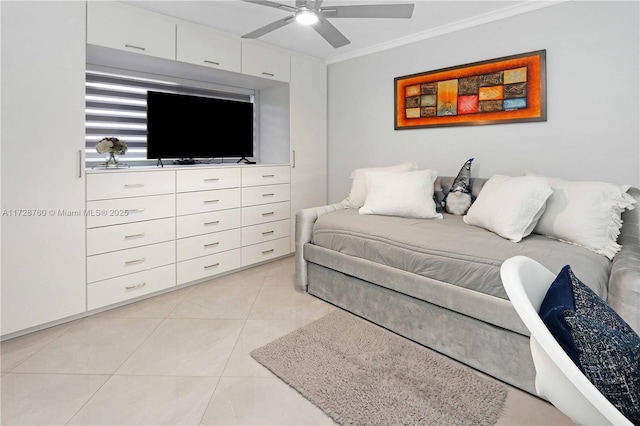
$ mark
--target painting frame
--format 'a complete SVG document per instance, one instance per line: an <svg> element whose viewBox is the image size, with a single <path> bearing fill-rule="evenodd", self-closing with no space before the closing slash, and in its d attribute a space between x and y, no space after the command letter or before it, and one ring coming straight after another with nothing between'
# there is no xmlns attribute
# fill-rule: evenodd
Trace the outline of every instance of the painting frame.
<svg viewBox="0 0 640 426"><path fill-rule="evenodd" d="M438 127L481 125L547 121L546 80L546 49L534 51L414 74L394 78L394 122L395 130Z"/></svg>

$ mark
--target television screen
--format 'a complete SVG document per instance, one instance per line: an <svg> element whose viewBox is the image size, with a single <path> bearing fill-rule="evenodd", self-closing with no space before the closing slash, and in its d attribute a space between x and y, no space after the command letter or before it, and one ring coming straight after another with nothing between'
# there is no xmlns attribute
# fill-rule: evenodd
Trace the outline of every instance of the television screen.
<svg viewBox="0 0 640 426"><path fill-rule="evenodd" d="M147 159L173 159L243 157L253 157L254 116L253 103L205 97L147 91Z"/></svg>

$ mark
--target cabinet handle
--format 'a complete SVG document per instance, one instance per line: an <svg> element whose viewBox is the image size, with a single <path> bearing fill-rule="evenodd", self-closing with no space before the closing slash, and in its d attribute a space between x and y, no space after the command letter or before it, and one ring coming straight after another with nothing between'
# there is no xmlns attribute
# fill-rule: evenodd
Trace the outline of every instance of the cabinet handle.
<svg viewBox="0 0 640 426"><path fill-rule="evenodd" d="M204 182L216 182L220 180L220 178L206 178L205 177Z"/></svg>
<svg viewBox="0 0 640 426"><path fill-rule="evenodd" d="M214 268L219 266L220 264L221 263L216 263L211 265L205 266L204 267L205 271L206 270Z"/></svg>
<svg viewBox="0 0 640 426"><path fill-rule="evenodd" d="M272 174L268 174L266 175L262 175L263 178L272 178L276 175Z"/></svg>
<svg viewBox="0 0 640 426"><path fill-rule="evenodd" d="M147 209L143 208L140 208L136 209L127 209L126 212L129 213L140 213L145 211Z"/></svg>
<svg viewBox="0 0 640 426"><path fill-rule="evenodd" d="M146 282L143 282L141 283L135 285L127 286L126 285L125 290L130 290L144 287L146 284Z"/></svg>
<svg viewBox="0 0 640 426"><path fill-rule="evenodd" d="M128 239L144 237L145 235L145 233L141 233L139 234L127 235L123 238Z"/></svg>
<svg viewBox="0 0 640 426"><path fill-rule="evenodd" d="M275 232L272 230L270 231L268 231L262 232L262 235L265 236L273 234Z"/></svg>
<svg viewBox="0 0 640 426"><path fill-rule="evenodd" d="M262 72L262 75L271 76L269 77L273 77L276 75L272 74L274 73Z"/></svg>
<svg viewBox="0 0 640 426"><path fill-rule="evenodd" d="M143 258L142 258L134 260L126 261L125 260L125 265L130 265L144 262L147 259Z"/></svg>
<svg viewBox="0 0 640 426"><path fill-rule="evenodd" d="M274 249L270 249L268 250L262 251L263 256L264 255L269 254L274 252Z"/></svg>
<svg viewBox="0 0 640 426"><path fill-rule="evenodd" d="M262 194L262 197L271 197L275 195L275 193L265 193L267 194Z"/></svg>
<svg viewBox="0 0 640 426"><path fill-rule="evenodd" d="M84 151L80 150L78 152L78 163L79 167L78 172L78 178L82 178L83 174L84 163L83 160L83 152Z"/></svg>
<svg viewBox="0 0 640 426"><path fill-rule="evenodd" d="M262 213L263 218L265 216L269 216L274 215L275 212L265 212L267 213Z"/></svg>
<svg viewBox="0 0 640 426"><path fill-rule="evenodd" d="M204 203L205 204L218 203L219 201L219 199L215 199L217 200L205 200Z"/></svg>
<svg viewBox="0 0 640 426"><path fill-rule="evenodd" d="M134 45L126 44L125 45L126 48L130 48L145 51L146 49L146 48Z"/></svg>
<svg viewBox="0 0 640 426"><path fill-rule="evenodd" d="M220 221L218 220L215 221L207 222L204 223L204 226L207 226L219 224Z"/></svg>
<svg viewBox="0 0 640 426"><path fill-rule="evenodd" d="M127 188L139 188L144 187L144 184L139 183L137 184L125 184L124 187Z"/></svg>
<svg viewBox="0 0 640 426"><path fill-rule="evenodd" d="M221 243L217 242L214 242L216 243L212 243L206 244L205 243L204 248L209 248L217 246Z"/></svg>
<svg viewBox="0 0 640 426"><path fill-rule="evenodd" d="M296 154L295 150L292 150L292 168L295 168L296 166Z"/></svg>
<svg viewBox="0 0 640 426"><path fill-rule="evenodd" d="M212 64L218 66L221 64L218 62L208 60L204 60L204 63Z"/></svg>

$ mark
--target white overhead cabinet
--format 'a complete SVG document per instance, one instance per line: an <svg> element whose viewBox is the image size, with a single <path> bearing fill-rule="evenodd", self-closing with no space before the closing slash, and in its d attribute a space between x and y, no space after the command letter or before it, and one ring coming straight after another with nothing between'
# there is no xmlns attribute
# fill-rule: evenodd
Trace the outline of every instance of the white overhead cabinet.
<svg viewBox="0 0 640 426"><path fill-rule="evenodd" d="M241 41L230 37L226 37L200 27L193 25L179 24L177 26L177 41L176 60L184 62L234 72L241 72Z"/></svg>
<svg viewBox="0 0 640 426"><path fill-rule="evenodd" d="M242 42L242 72L248 75L285 82L289 82L291 74L290 59L290 55L277 50L254 44Z"/></svg>
<svg viewBox="0 0 640 426"><path fill-rule="evenodd" d="M89 1L88 5L87 18L87 43L167 59L176 59L176 24L162 15L143 11L139 9L108 1Z"/></svg>
<svg viewBox="0 0 640 426"><path fill-rule="evenodd" d="M85 254L85 218L83 214L85 193L84 160L85 83L85 2L1 2L2 49L2 77L1 81L2 105L2 179L2 254L1 331L3 336L85 312L86 307Z"/></svg>

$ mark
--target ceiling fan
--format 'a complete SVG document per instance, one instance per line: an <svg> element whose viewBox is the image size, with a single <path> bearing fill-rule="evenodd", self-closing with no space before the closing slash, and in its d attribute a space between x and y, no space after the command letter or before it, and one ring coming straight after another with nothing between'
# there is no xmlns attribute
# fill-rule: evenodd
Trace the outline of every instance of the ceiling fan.
<svg viewBox="0 0 640 426"><path fill-rule="evenodd" d="M326 18L411 18L415 4L386 4L364 5L352 5L325 7L321 7L322 0L296 0L295 7L271 1L253 0L242 0L247 2L274 8L293 13L294 14L276 21L242 36L242 38L254 39L296 21L303 24L309 25L317 32L330 44L336 49L350 43L348 39L334 26Z"/></svg>

